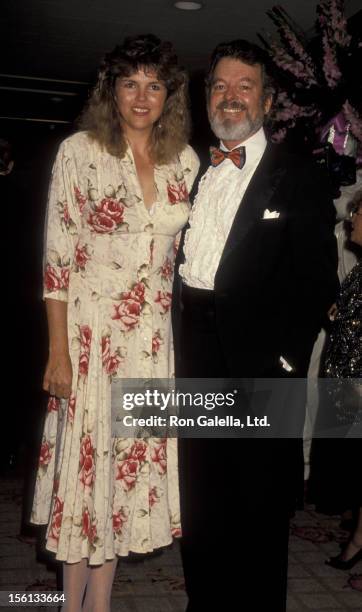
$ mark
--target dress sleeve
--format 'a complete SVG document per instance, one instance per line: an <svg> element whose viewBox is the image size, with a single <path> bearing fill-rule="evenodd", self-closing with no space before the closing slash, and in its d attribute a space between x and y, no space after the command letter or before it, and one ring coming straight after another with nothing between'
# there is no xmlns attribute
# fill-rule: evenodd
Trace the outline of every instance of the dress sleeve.
<svg viewBox="0 0 362 612"><path fill-rule="evenodd" d="M190 145L187 145L180 155L180 161L182 166L184 177L186 184L189 194L191 190L199 169L200 163L198 156Z"/></svg>
<svg viewBox="0 0 362 612"><path fill-rule="evenodd" d="M61 144L53 168L49 192L45 228L44 271L44 286L43 297L63 301L68 301L69 274L73 261L81 225L79 203L77 199L77 180L76 163L73 149L66 141Z"/></svg>

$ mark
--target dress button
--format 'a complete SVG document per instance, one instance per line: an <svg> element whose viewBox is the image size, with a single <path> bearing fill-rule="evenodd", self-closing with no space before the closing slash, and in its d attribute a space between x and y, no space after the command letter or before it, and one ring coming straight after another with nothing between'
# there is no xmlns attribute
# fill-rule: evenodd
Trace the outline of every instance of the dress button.
<svg viewBox="0 0 362 612"><path fill-rule="evenodd" d="M150 223L145 226L144 231L149 234L151 234L153 230L154 227L152 223Z"/></svg>

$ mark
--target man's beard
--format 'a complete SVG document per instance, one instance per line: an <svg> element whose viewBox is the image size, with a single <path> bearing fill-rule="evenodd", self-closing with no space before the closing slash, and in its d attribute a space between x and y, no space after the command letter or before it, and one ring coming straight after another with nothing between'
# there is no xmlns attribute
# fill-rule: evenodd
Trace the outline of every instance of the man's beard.
<svg viewBox="0 0 362 612"><path fill-rule="evenodd" d="M253 120L251 117L247 108L239 103L232 102L231 104L222 103L218 105L217 109L212 116L208 106L208 115L211 128L215 135L222 141L237 141L241 142L245 140L250 136L258 131L263 124L264 115L262 111ZM238 122L232 119L225 118L224 120L218 118L217 113L218 110L223 110L225 109L236 109L245 111L245 118Z"/></svg>

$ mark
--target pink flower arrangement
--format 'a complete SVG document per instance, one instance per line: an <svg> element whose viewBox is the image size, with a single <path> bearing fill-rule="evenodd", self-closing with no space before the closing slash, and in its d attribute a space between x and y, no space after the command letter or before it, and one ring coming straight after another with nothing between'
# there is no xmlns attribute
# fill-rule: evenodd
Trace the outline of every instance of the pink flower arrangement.
<svg viewBox="0 0 362 612"><path fill-rule="evenodd" d="M334 88L337 86L342 75L337 65L335 49L331 44L327 32L323 32L322 40L324 53L323 58L323 70L327 83L329 87Z"/></svg>
<svg viewBox="0 0 362 612"><path fill-rule="evenodd" d="M272 140L280 143L286 136L288 132L299 124L306 135L305 141L316 131L323 117L328 116L331 96L339 96L348 90L348 64L351 60L354 47L351 35L347 32L347 21L344 14L344 0L319 0L316 11L317 15L316 25L319 35L320 53L315 47L310 51L308 38L281 6L274 6L267 14L275 25L278 36L267 35L259 36L267 50L280 76L280 82L284 90L278 93L271 112ZM357 139L362 140L362 120L344 97L343 113L351 125L351 131Z"/></svg>

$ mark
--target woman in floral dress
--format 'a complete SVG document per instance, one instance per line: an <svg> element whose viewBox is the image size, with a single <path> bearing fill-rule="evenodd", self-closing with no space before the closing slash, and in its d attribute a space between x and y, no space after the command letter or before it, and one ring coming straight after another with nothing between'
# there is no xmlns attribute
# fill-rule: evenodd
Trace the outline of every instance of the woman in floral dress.
<svg viewBox="0 0 362 612"><path fill-rule="evenodd" d="M185 73L179 68L172 46L151 35L130 38L105 57L98 80L82 119L82 131L65 140L60 147L53 170L48 206L45 281L45 295L49 332L49 356L43 386L50 394L41 450L32 517L35 524L48 524L46 546L63 562L67 611L92 610L108 611L117 556L126 556L130 551L145 553L170 543L180 529L176 440L160 438L136 439L111 437L111 382L113 378L168 378L173 376L173 360L170 311L174 259L178 234L187 221L189 210L188 194L198 169L198 158L187 144L188 120Z"/></svg>

